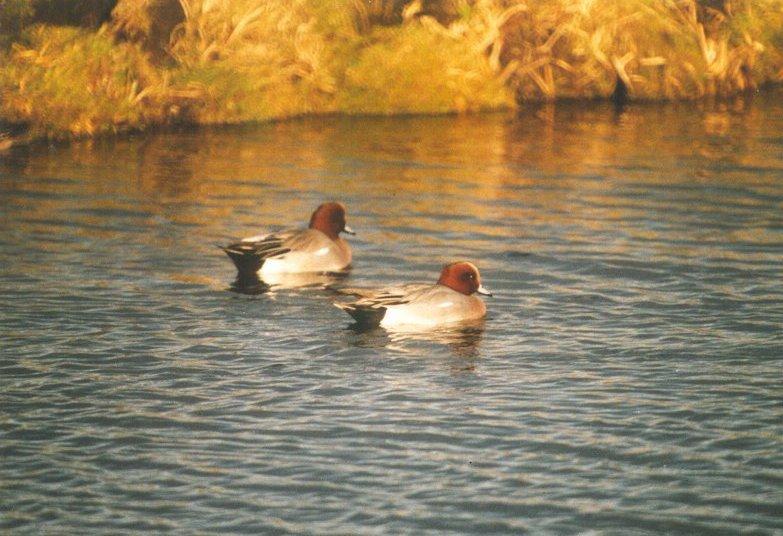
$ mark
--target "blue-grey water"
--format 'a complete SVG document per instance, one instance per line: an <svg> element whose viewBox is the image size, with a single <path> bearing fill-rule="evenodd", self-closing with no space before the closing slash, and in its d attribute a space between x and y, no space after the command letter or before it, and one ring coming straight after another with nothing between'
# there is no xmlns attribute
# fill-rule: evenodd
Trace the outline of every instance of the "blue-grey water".
<svg viewBox="0 0 783 536"><path fill-rule="evenodd" d="M0 528L3 534L522 534L783 534L783 100L778 93L730 105L636 105L620 111L601 104L534 108L514 115L424 118L316 118L262 126L145 134L123 139L15 148L0 156ZM268 230L306 224L313 207L330 198L347 204L356 263L344 285L363 287L436 279L442 263L473 259L495 297L485 299L490 313L483 324L416 335L354 330L329 289L280 289L250 296L229 290L235 269L215 244Z"/></svg>

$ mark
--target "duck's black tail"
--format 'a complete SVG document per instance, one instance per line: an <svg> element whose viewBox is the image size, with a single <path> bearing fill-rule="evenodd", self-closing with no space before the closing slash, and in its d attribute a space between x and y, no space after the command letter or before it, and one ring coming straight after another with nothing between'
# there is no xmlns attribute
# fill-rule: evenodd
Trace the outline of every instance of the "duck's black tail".
<svg viewBox="0 0 783 536"><path fill-rule="evenodd" d="M335 302L334 305L348 314L362 327L371 327L378 326L385 315L386 311L386 307L375 307L358 305L353 303L349 303Z"/></svg>
<svg viewBox="0 0 783 536"><path fill-rule="evenodd" d="M236 266L238 272L235 284L241 287L248 287L256 285L259 283L258 271L262 266L264 262L264 258L259 252L246 248L241 248L233 245L227 246L217 246L226 253Z"/></svg>

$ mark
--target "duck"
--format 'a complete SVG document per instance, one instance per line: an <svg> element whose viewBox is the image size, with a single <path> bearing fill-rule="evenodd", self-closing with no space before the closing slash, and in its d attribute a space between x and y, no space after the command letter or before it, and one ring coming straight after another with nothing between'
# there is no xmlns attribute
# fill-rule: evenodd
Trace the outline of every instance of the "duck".
<svg viewBox="0 0 783 536"><path fill-rule="evenodd" d="M282 274L327 273L339 273L349 269L352 261L352 253L349 244L341 237L339 233L356 234L346 223L346 206L338 202L325 202L317 207L311 216L308 229L290 229L263 235L249 237L225 246L219 246L233 261L238 271L237 281L252 281L259 277L263 279Z"/></svg>
<svg viewBox="0 0 783 536"><path fill-rule="evenodd" d="M348 314L361 326L366 327L380 326L386 328L433 328L446 324L480 319L486 315L486 304L476 294L492 296L492 293L483 286L478 268L472 262L461 261L448 264L443 267L437 284L409 284L386 289L369 291L352 289L347 289L342 292L359 298L351 302L335 302L334 305Z"/></svg>

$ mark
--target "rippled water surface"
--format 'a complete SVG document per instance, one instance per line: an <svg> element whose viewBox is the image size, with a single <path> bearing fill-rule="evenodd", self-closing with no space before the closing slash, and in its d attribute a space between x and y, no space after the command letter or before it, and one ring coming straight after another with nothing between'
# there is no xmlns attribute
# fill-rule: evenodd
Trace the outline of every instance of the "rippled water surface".
<svg viewBox="0 0 783 536"><path fill-rule="evenodd" d="M319 118L255 127L139 135L130 139L15 149L0 157L0 532L33 534L130 533L366 534L515 533L783 533L783 97L771 95L730 107L640 106L618 111L603 105L531 109L519 115L427 118ZM345 284L363 286L435 280L443 262L474 259L496 297L486 299L490 313L482 325L415 335L351 329L349 317L331 305L334 295L326 289L276 289L256 296L230 292L234 266L214 245L274 228L303 225L316 205L330 197L347 203L356 263Z"/></svg>

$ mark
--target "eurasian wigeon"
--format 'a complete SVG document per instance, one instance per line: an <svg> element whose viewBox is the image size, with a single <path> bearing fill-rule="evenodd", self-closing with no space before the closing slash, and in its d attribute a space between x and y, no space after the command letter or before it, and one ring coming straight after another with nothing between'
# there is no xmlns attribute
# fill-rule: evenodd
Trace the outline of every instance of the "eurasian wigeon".
<svg viewBox="0 0 783 536"><path fill-rule="evenodd" d="M434 327L442 324L479 319L486 315L486 305L474 294L492 295L481 283L479 271L472 263L463 261L449 264L444 267L436 284L413 284L377 291L365 291L351 290L346 292L360 298L350 303L334 303L337 307L345 311L360 324L366 326L378 325L389 328L402 327Z"/></svg>
<svg viewBox="0 0 783 536"><path fill-rule="evenodd" d="M343 204L336 202L328 202L322 204L312 213L308 229L294 229L250 237L224 247L220 246L232 260L237 267L239 280L278 274L341 272L350 266L352 258L351 250L347 242L339 236L341 232L355 234L353 230L346 225L346 210Z"/></svg>

